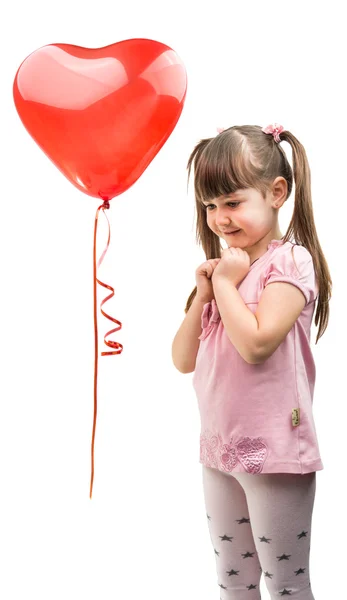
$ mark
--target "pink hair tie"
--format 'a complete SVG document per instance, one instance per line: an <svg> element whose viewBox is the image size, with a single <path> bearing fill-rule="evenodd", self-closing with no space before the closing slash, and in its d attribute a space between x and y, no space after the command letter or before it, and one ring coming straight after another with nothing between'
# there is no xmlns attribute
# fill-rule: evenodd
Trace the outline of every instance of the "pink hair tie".
<svg viewBox="0 0 347 600"><path fill-rule="evenodd" d="M279 143L281 140L279 136L280 133L284 130L283 126L277 123L273 123L263 128L262 129L263 132L267 134L272 134L276 142Z"/></svg>
<svg viewBox="0 0 347 600"><path fill-rule="evenodd" d="M222 133L225 129L224 127L222 128L217 128L217 130L218 134Z"/></svg>

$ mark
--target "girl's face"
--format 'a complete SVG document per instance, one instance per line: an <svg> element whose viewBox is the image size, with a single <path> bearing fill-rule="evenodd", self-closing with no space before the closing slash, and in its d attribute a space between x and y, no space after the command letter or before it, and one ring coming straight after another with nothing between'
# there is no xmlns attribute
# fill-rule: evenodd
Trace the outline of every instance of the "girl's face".
<svg viewBox="0 0 347 600"><path fill-rule="evenodd" d="M284 203L272 194L268 192L265 200L259 191L253 188L238 189L234 194L222 196L204 204L206 208L206 218L207 224L213 232L226 241L228 247L238 247L247 251L261 241L266 245L269 241L283 237L279 229L277 219L278 207ZM240 230L234 233L227 233L235 230Z"/></svg>

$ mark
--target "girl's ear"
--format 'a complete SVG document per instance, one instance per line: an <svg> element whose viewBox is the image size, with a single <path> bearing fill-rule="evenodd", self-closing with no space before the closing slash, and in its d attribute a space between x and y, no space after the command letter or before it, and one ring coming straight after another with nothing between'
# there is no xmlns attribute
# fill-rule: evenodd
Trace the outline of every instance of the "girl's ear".
<svg viewBox="0 0 347 600"><path fill-rule="evenodd" d="M272 185L272 191L273 199L275 202L275 207L280 208L286 200L287 196L288 188L287 181L282 177L277 177L274 181Z"/></svg>

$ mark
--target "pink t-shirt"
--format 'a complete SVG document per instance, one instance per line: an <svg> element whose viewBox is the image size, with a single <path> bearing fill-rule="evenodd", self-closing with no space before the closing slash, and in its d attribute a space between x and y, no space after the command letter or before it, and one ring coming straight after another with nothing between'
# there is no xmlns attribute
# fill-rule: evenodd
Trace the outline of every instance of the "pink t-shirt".
<svg viewBox="0 0 347 600"><path fill-rule="evenodd" d="M251 265L248 273L237 288L246 305L255 314L263 289L271 282L279 281L291 283L301 290L306 300L305 306L289 333L273 354L262 364L249 364L243 359L229 339L223 325L215 299L204 305L201 319L202 329L193 380L193 385L197 396L201 422L200 449L200 463L224 472L275 473L307 473L324 469L320 456L312 409L316 370L310 346L310 329L318 293L311 254L302 246L280 240L272 240L268 245L267 251Z"/></svg>

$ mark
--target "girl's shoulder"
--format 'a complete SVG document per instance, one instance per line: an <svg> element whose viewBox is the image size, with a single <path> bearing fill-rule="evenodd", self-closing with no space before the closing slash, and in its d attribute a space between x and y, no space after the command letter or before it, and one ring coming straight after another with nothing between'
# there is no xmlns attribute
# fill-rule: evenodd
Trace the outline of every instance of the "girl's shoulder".
<svg viewBox="0 0 347 600"><path fill-rule="evenodd" d="M289 241L277 246L272 254L270 263L274 264L279 263L290 269L291 272L297 270L300 274L301 268L306 267L313 269L313 260L311 255L307 248L302 245Z"/></svg>
<svg viewBox="0 0 347 600"><path fill-rule="evenodd" d="M270 255L269 260L263 273L264 281L264 287L268 284L275 281L279 282L281 281L294 284L302 290L306 298L307 303L317 298L316 278L314 266L312 257L310 253L304 246L289 241L281 245L278 245Z"/></svg>

